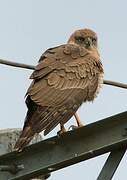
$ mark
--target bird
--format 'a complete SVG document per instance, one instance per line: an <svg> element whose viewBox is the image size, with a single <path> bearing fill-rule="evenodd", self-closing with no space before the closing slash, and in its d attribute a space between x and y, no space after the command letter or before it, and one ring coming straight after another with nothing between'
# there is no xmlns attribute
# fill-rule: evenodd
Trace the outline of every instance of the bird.
<svg viewBox="0 0 127 180"><path fill-rule="evenodd" d="M98 94L102 86L103 82L104 69L101 61L99 52L98 47L98 41L97 34L93 30L84 28L77 30L71 34L66 44L59 45L59 46L47 49L41 56L35 69L31 75L32 82L26 94L26 105L28 109L25 120L22 132L15 145L14 149L18 151L22 151L26 145L28 145L34 136L34 135L43 131L45 136L51 131L60 123L60 133L64 133L66 130L64 126L69 120L76 112L83 103L93 101ZM78 127L80 127L84 124L77 120Z"/></svg>

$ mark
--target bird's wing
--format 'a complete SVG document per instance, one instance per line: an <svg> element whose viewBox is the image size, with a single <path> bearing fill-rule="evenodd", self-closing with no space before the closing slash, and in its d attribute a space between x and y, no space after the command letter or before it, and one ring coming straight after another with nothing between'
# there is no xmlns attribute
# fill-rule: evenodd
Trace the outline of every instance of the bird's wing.
<svg viewBox="0 0 127 180"><path fill-rule="evenodd" d="M28 110L23 130L20 137L15 146L16 149L21 150L24 146L30 142L35 133L45 130L44 132L45 136L47 134L60 123L64 124L66 122L72 117L79 107L83 101L90 100L91 96L93 97L98 85L98 74L100 73L101 65L96 57L90 55L86 49L75 45L70 44L66 44L58 47L47 50L41 57L37 66L35 70L30 77L33 81L27 92L27 99L26 97L27 102Z"/></svg>
<svg viewBox="0 0 127 180"><path fill-rule="evenodd" d="M98 80L98 76L96 76L99 72L100 70L96 64L94 64L99 62L94 60L91 56L87 57L89 53L85 49L78 46L67 44L68 45L59 46L59 47L47 50L42 56L39 61L39 63L36 67L36 69L32 74L30 78L34 80L33 81L27 93L36 104L43 106L60 106L76 95L74 94L79 92L79 90L85 89L85 87L89 88L89 86L93 86L93 92L95 89L95 84L96 84Z"/></svg>

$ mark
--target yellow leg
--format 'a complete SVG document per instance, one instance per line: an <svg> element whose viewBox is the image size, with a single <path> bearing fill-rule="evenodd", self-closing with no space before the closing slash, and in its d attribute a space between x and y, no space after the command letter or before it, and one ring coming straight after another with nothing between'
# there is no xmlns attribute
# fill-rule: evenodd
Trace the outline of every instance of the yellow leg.
<svg viewBox="0 0 127 180"><path fill-rule="evenodd" d="M82 127L83 125L80 119L78 114L76 113L74 114L78 127Z"/></svg>
<svg viewBox="0 0 127 180"><path fill-rule="evenodd" d="M81 121L78 114L76 113L75 112L74 116L76 120L77 126L73 125L72 124L69 128L69 130L72 129L73 130L81 127L84 126Z"/></svg>

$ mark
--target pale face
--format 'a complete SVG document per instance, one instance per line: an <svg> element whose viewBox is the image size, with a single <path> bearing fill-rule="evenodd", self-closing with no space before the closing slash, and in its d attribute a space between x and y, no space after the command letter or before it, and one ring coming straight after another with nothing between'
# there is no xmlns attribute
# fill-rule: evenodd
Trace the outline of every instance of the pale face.
<svg viewBox="0 0 127 180"><path fill-rule="evenodd" d="M94 49L96 48L97 50L97 39L96 32L95 34L92 30L88 29L84 29L82 30L78 30L73 33L70 38L68 42L69 43L71 43L79 45L85 47L86 49L90 49L94 48Z"/></svg>
<svg viewBox="0 0 127 180"><path fill-rule="evenodd" d="M88 49L90 48L94 48L92 47L97 48L97 39L93 37L86 37L80 36L76 36L75 39L75 43Z"/></svg>

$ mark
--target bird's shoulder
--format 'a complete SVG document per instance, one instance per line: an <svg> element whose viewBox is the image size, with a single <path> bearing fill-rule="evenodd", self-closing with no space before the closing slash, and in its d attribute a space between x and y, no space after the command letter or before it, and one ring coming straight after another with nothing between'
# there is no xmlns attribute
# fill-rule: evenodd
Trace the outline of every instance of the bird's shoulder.
<svg viewBox="0 0 127 180"><path fill-rule="evenodd" d="M67 55L71 57L69 58L76 59L80 57L87 56L85 55L89 53L88 52L87 49L86 49L75 44L64 44L56 47L55 47L47 49L42 55L39 60L39 62L41 62L46 58L52 58L52 57L56 59L56 60L61 59Z"/></svg>
<svg viewBox="0 0 127 180"><path fill-rule="evenodd" d="M67 72L69 72L71 67L74 71L77 71L76 66L78 69L78 67L86 64L87 66L87 60L90 61L89 58L90 57L86 58L89 54L88 50L84 48L77 45L71 44L65 44L63 45L48 49L43 53L39 60L38 64L35 69L35 70L32 74L30 78L33 79L39 79L50 73L55 70L59 71L60 70L64 70ZM84 60L85 58L85 62ZM76 68L73 68L74 67Z"/></svg>

